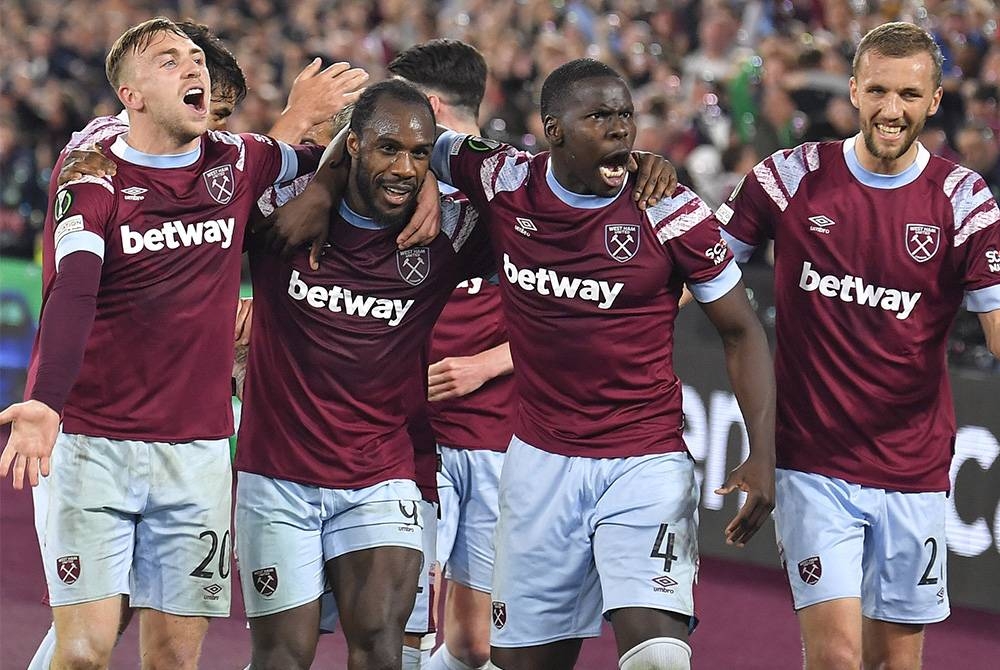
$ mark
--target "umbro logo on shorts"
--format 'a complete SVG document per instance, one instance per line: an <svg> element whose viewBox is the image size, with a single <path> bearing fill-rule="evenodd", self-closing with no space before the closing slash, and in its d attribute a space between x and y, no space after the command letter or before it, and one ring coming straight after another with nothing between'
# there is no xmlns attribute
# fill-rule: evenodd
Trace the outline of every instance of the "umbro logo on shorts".
<svg viewBox="0 0 1000 670"><path fill-rule="evenodd" d="M492 601L492 616L493 624L496 629L501 629L506 625L507 618L506 603L499 601Z"/></svg>
<svg viewBox="0 0 1000 670"><path fill-rule="evenodd" d="M219 600L219 594L225 589L220 585L214 583L208 586L202 588L206 595L204 597L205 600L214 601Z"/></svg>
<svg viewBox="0 0 1000 670"><path fill-rule="evenodd" d="M252 576L252 582L255 589L259 594L265 598L273 596L278 587L278 574L275 567L269 567L253 571Z"/></svg>
<svg viewBox="0 0 1000 670"><path fill-rule="evenodd" d="M676 581L667 575L663 575L663 576L652 578L652 580L657 586L652 589L656 592L671 593L675 592L673 588L678 584Z"/></svg>
<svg viewBox="0 0 1000 670"><path fill-rule="evenodd" d="M822 574L822 567L820 557L815 556L804 559L798 563L798 570L800 578L807 584L814 585L820 581Z"/></svg>
<svg viewBox="0 0 1000 670"><path fill-rule="evenodd" d="M71 585L78 581L81 573L81 565L79 556L75 555L61 557L56 559L57 576L64 584Z"/></svg>

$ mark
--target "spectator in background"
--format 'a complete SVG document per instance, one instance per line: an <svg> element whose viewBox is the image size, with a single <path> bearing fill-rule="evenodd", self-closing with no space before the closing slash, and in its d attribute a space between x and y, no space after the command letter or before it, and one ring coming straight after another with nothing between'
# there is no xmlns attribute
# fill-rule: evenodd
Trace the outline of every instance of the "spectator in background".
<svg viewBox="0 0 1000 670"><path fill-rule="evenodd" d="M988 127L980 123L970 123L959 130L955 139L955 144L961 157L962 164L980 174L986 182L995 198L1000 197L1000 147L993 131Z"/></svg>

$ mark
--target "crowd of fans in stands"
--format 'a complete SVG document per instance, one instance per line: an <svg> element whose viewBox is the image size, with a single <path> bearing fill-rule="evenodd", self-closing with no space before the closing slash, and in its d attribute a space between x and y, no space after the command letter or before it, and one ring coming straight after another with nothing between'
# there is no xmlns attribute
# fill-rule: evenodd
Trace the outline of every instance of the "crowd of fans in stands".
<svg viewBox="0 0 1000 670"><path fill-rule="evenodd" d="M121 109L104 75L103 60L112 39L130 25L158 13L205 22L231 47L246 73L251 92L232 117L231 131L259 130L271 126L296 74L315 56L366 68L376 82L385 75L385 65L399 50L432 37L452 37L472 43L483 52L492 71L481 117L485 134L531 150L545 149L536 108L540 85L548 71L573 58L591 55L622 71L632 86L638 113L637 148L661 153L677 166L682 180L694 187L711 206L722 201L746 171L771 152L809 140L840 139L857 132L856 113L847 97L851 55L865 31L887 20L908 20L925 26L937 37L946 59L944 101L920 138L927 148L980 172L1000 197L1000 10L994 0L263 0L167 0L105 0L98 6L79 0L49 1L9 0L3 6L4 39L0 43L0 255L33 256L44 217L50 168L69 135L95 115L116 113Z"/></svg>

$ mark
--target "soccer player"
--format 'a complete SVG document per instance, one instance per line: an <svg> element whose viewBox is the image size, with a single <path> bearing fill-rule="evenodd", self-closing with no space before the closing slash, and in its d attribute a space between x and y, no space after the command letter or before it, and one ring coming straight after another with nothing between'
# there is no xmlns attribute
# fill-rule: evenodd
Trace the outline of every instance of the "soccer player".
<svg viewBox="0 0 1000 670"><path fill-rule="evenodd" d="M4 477L13 465L13 486L45 480L40 539L57 636L54 664L58 667L106 667L117 634L123 593L141 610L143 659L149 667L195 668L209 617L228 615L230 470L227 436L232 430L229 385L242 238L249 211L264 188L316 163L316 150L292 148L261 136L208 134L210 80L203 52L171 21L159 17L130 28L116 42L106 60L107 74L130 118L127 132L101 140L97 147L114 156L117 174L112 178L85 177L60 189L50 206L43 246L43 307L26 400L0 412L0 421L14 423L0 462Z"/></svg>
<svg viewBox="0 0 1000 670"><path fill-rule="evenodd" d="M931 35L909 23L888 23L872 29L860 42L854 59L849 96L859 112L861 133L844 141L806 144L776 153L755 166L717 214L732 250L742 260L769 237L775 240L777 420L777 535L805 645L805 664L809 669L920 668L924 626L948 617L945 510L955 426L945 354L948 331L962 303L979 315L990 350L1000 356L1000 210L981 176L929 152L915 140L941 100L942 56Z"/></svg>
<svg viewBox="0 0 1000 670"><path fill-rule="evenodd" d="M366 89L352 115L346 142L351 159L347 196L329 222L331 245L320 268L312 269L305 248L286 262L264 252L262 242L254 237L250 246L254 296L253 322L236 465L238 473L236 521L243 592L253 636L252 668L307 668L311 664L319 631L320 597L329 581L348 643L350 668L399 668L404 624L412 608L422 559L420 494L415 483L414 444L425 405L426 340L435 319L458 280L492 264L484 233L476 231L476 216L463 204L447 199L442 203L442 234L423 247L399 251L395 238L413 213L434 142L434 114L426 97L405 82L387 81Z"/></svg>
<svg viewBox="0 0 1000 670"><path fill-rule="evenodd" d="M434 327L428 372L428 407L441 458L439 489L441 505L436 558L443 566L448 580L443 644L424 666L425 670L480 668L489 661L490 593L493 569L493 534L498 513L497 494L502 463L511 434L516 399L514 395L511 358L500 302L499 286L476 276L459 284ZM403 50L387 67L390 73L413 83L429 97L439 124L459 132L479 135L478 112L486 87L487 67L483 56L471 45L455 40L438 39Z"/></svg>
<svg viewBox="0 0 1000 670"><path fill-rule="evenodd" d="M446 131L438 138L431 164L437 175L467 195L487 222L498 260L519 405L500 483L500 507L492 597L492 662L505 670L573 667L583 638L599 635L602 611L614 627L623 670L690 668L689 628L694 620L692 589L696 567L696 515L698 496L693 465L682 440L681 386L672 368L672 328L684 282L720 332L734 389L748 424L752 455L730 475L720 492L745 491L748 499L726 530L728 542L744 545L767 518L773 496L773 374L765 336L747 300L739 272L706 205L686 187L644 211L625 195L630 180L625 167L636 133L630 91L620 75L599 61L580 58L556 69L544 80L540 111L551 152L532 156L490 140Z"/></svg>

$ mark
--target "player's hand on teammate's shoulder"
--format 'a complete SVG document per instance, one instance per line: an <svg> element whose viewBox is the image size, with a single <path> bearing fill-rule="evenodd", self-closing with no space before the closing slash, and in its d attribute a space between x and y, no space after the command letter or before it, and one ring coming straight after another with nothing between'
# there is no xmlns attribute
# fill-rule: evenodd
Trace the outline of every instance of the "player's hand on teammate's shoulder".
<svg viewBox="0 0 1000 670"><path fill-rule="evenodd" d="M416 246L426 245L436 237L440 230L440 194L437 181L433 174L428 171L417 198L417 206L409 222L395 239L400 249L405 249Z"/></svg>
<svg viewBox="0 0 1000 670"><path fill-rule="evenodd" d="M714 492L720 495L725 495L735 491L741 491L747 494L746 501L724 531L727 544L743 547L764 524L774 507L775 495L775 465L772 459L752 455L730 473L722 487Z"/></svg>
<svg viewBox="0 0 1000 670"><path fill-rule="evenodd" d="M23 489L25 473L31 486L37 486L39 474L47 476L49 472L50 457L59 431L60 418L58 413L47 405L37 400L30 400L12 405L0 412L0 425L11 424L11 433L0 457L0 478L5 478L13 465L12 484L15 489Z"/></svg>
<svg viewBox="0 0 1000 670"><path fill-rule="evenodd" d="M671 195L677 186L677 174L673 165L663 157L653 153L638 151L632 151L627 167L628 171L636 173L636 184L632 195L640 210L653 206L667 196Z"/></svg>
<svg viewBox="0 0 1000 670"><path fill-rule="evenodd" d="M84 176L93 176L99 178L116 175L117 165L98 150L97 145L91 144L73 150L67 154L57 178L57 186L62 186L66 183L80 179Z"/></svg>

